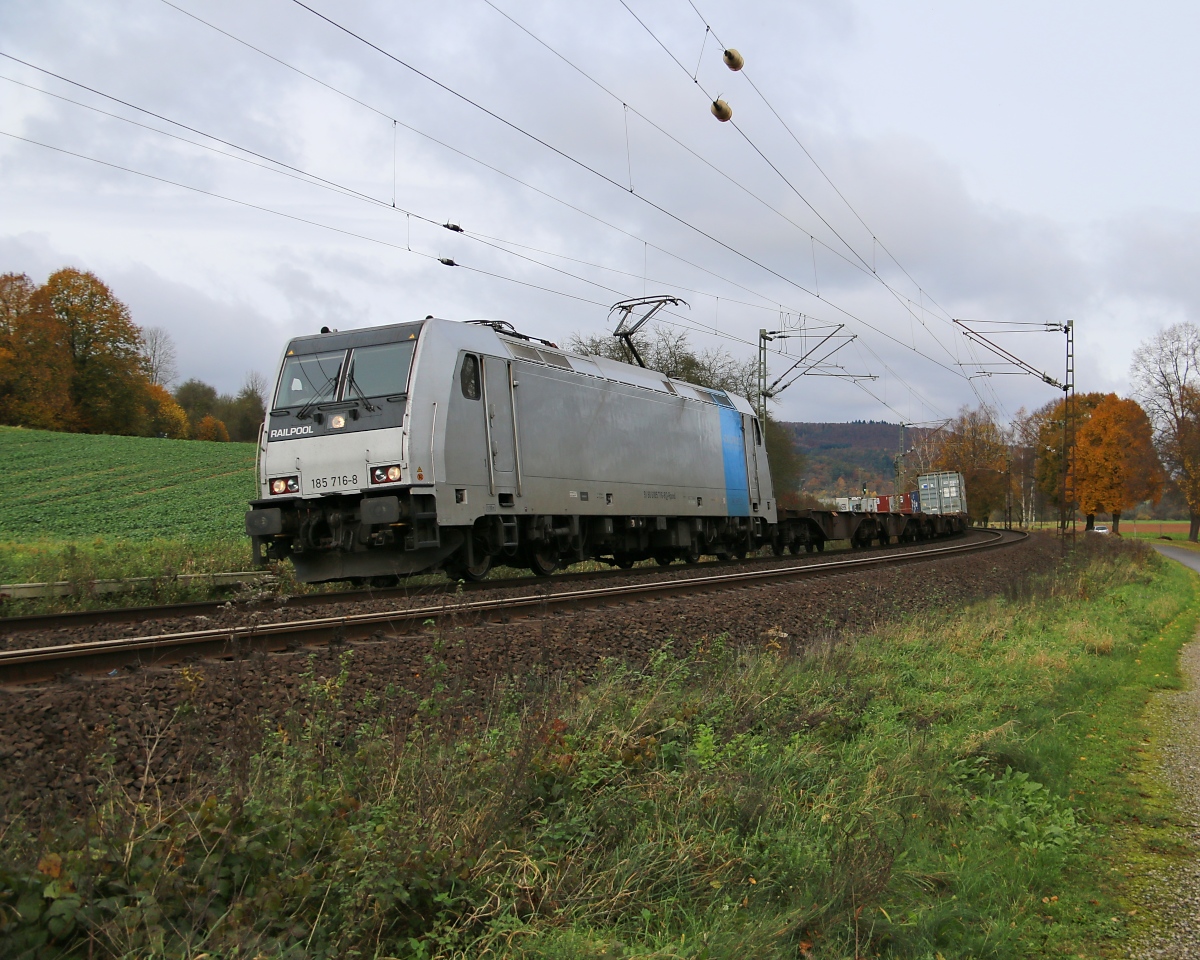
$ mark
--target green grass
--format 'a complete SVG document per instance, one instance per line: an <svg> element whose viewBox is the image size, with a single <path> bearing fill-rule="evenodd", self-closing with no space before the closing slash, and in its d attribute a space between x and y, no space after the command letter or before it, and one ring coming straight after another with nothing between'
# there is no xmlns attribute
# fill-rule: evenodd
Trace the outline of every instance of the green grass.
<svg viewBox="0 0 1200 960"><path fill-rule="evenodd" d="M250 562L249 543L243 532L243 514L254 495L254 445L60 433L0 427L0 460L7 465L10 492L0 505L0 582L79 581L246 569ZM127 598L97 602L129 602Z"/></svg>
<svg viewBox="0 0 1200 960"><path fill-rule="evenodd" d="M425 669L439 680L428 697L358 684L351 654L330 676L310 668L298 707L265 721L258 747L191 799L171 803L112 779L102 786L90 820L31 835L14 823L2 840L0 952L78 950L97 956L527 957L786 958L902 957L916 960L1122 955L1130 921L1119 826L1147 812L1135 775L1147 695L1177 684L1176 653L1197 623L1196 580L1179 566L1117 543L1096 543L1031 598L1011 598L897 623L859 639L789 653L783 633L767 635L759 649L735 651L711 635L669 645L642 670L612 663L587 685L547 677L503 691L489 716L462 726L452 673L456 635L441 636ZM185 730L192 707L206 697L204 671L187 668L178 680L185 699L172 722ZM416 705L416 725L391 722Z"/></svg>
<svg viewBox="0 0 1200 960"><path fill-rule="evenodd" d="M223 443L61 433L0 427L0 462L5 462L9 493L0 506L0 541L16 543L87 541L98 537L136 541L229 538L243 535L242 520L247 501L256 496L253 471L255 449L253 444Z"/></svg>
<svg viewBox="0 0 1200 960"><path fill-rule="evenodd" d="M1138 540L1153 543L1165 543L1174 547L1181 547L1187 549L1198 549L1198 544L1187 539L1187 529L1185 528L1182 533L1175 535L1168 534L1166 539L1155 533L1141 533L1135 534L1122 532L1122 536L1128 539Z"/></svg>

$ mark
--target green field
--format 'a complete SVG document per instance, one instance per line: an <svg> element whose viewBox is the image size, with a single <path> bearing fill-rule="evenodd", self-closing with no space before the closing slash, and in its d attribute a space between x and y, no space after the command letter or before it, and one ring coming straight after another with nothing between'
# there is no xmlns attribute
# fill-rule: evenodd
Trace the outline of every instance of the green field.
<svg viewBox="0 0 1200 960"><path fill-rule="evenodd" d="M84 435L0 427L0 461L8 464L9 493L0 504L0 583L152 576L246 568L250 561L249 541L244 537L243 516L254 493L254 445L115 436Z"/></svg>
<svg viewBox="0 0 1200 960"><path fill-rule="evenodd" d="M254 497L254 445L60 433L0 427L0 462L8 463L9 493L0 504L0 540L23 543L117 537L135 540L241 537L247 501Z"/></svg>

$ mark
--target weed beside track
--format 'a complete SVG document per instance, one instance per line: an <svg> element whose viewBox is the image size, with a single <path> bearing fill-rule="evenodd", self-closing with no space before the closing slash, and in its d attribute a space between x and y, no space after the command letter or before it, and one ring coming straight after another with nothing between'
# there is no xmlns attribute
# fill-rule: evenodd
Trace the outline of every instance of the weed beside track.
<svg viewBox="0 0 1200 960"><path fill-rule="evenodd" d="M1196 622L1192 578L1144 550L1106 541L1082 544L1071 561L1000 596L955 610L892 618L868 633L800 642L782 628L764 630L755 645L733 644L721 628L678 636L638 663L606 660L589 676L544 670L514 674L483 696L460 681L453 631L433 636L421 663L422 685L402 675L387 689L356 684L360 652L309 661L290 706L224 755L219 768L190 794L172 794L156 776L165 737L203 721L211 692L203 670L177 672L178 700L141 724L139 777L116 773L117 742L103 748L87 816L29 826L10 809L0 872L0 951L6 955L193 956L614 957L1027 957L1120 951L1122 881L1108 826L1139 811L1125 768L1141 736L1138 717L1147 689L1175 684L1174 653Z"/></svg>

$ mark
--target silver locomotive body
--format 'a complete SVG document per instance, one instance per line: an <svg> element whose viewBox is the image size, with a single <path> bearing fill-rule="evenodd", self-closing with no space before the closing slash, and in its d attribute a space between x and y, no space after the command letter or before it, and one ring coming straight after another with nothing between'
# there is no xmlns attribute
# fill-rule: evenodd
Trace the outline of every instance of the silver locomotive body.
<svg viewBox="0 0 1200 960"><path fill-rule="evenodd" d="M695 559L702 553L739 556L771 540L777 517L761 427L746 399L670 379L639 367L571 353L490 324L430 320L302 338L289 343L261 442L258 468L260 493L245 521L258 560L291 558L299 578L308 582L401 576L441 566L456 576L482 577L493 562L528 565L540 573L589 557L626 565L646 557Z"/></svg>

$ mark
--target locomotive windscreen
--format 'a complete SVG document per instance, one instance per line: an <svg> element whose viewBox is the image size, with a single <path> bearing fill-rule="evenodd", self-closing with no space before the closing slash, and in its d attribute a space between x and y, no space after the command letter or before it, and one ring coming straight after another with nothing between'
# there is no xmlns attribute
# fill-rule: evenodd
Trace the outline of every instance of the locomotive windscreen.
<svg viewBox="0 0 1200 960"><path fill-rule="evenodd" d="M395 396L405 394L420 327L420 324L407 324L298 339L289 344L277 387L273 409L280 410L332 402Z"/></svg>
<svg viewBox="0 0 1200 960"><path fill-rule="evenodd" d="M347 397L360 396L370 398L402 394L406 391L409 372L415 348L415 341L400 342L357 348L352 352L345 391Z"/></svg>
<svg viewBox="0 0 1200 960"><path fill-rule="evenodd" d="M335 400L342 365L345 357L345 351L338 351L288 357L284 365L275 399L275 408L285 408L316 402Z"/></svg>

